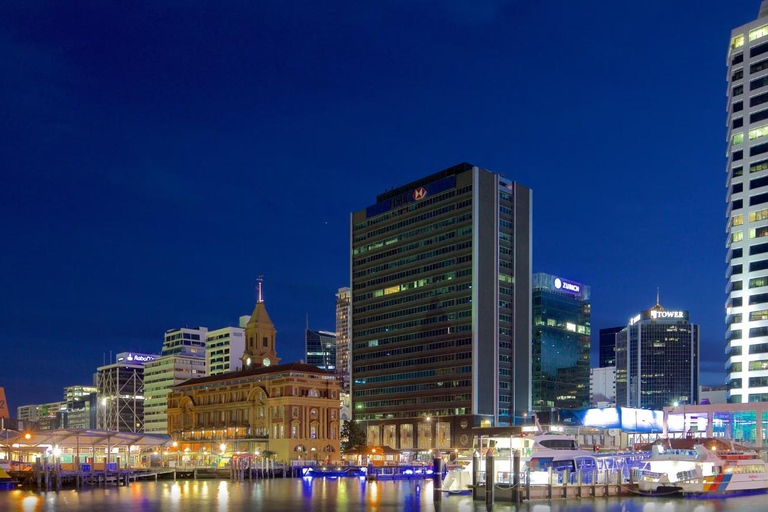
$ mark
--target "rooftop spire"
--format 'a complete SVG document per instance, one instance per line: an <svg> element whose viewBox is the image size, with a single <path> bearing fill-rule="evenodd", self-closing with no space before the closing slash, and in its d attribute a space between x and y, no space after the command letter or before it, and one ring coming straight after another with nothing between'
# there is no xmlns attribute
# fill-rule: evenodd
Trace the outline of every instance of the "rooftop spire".
<svg viewBox="0 0 768 512"><path fill-rule="evenodd" d="M257 278L257 303L264 303L263 296L262 284L263 280L263 275L259 275Z"/></svg>
<svg viewBox="0 0 768 512"><path fill-rule="evenodd" d="M652 310L659 311L663 311L664 309L660 304L660 294L659 287L657 287L656 302L656 304L650 309Z"/></svg>

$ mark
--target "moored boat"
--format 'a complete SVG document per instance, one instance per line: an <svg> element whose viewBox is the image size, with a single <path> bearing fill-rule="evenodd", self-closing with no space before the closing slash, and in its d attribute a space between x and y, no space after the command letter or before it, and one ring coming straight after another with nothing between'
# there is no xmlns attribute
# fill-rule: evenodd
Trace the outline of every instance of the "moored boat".
<svg viewBox="0 0 768 512"><path fill-rule="evenodd" d="M517 451L520 455L520 470L522 475L526 475L532 485L546 484L551 476L550 470L556 473L568 470L573 474L582 469L586 475L590 475L598 469L598 460L593 452L581 449L573 437L561 434L542 433L534 435L515 437L500 437L492 441L492 446L482 451L481 456L494 455L494 464L495 482L506 485L512 484L513 452ZM449 467L443 482L443 492L455 492L467 489L472 482L472 460ZM485 467L482 461L479 471L484 472Z"/></svg>
<svg viewBox="0 0 768 512"><path fill-rule="evenodd" d="M679 439L663 440L653 445L651 456L642 467L634 471L640 492L648 494L680 494L691 497L711 496L715 497L764 492L768 491L768 463L758 457L756 452L726 444L721 439Z"/></svg>

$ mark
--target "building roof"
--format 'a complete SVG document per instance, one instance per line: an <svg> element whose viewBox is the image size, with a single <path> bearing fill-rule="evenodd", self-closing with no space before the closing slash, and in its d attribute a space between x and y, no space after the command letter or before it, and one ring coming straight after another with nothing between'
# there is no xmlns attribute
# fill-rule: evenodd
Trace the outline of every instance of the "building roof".
<svg viewBox="0 0 768 512"><path fill-rule="evenodd" d="M768 16L768 0L763 0L760 6L758 18L762 18L763 17Z"/></svg>
<svg viewBox="0 0 768 512"><path fill-rule="evenodd" d="M408 191L438 180L470 170L474 167L471 163L463 162L421 179L385 192L377 196L377 203L384 201Z"/></svg>
<svg viewBox="0 0 768 512"><path fill-rule="evenodd" d="M114 431L67 428L69 429L43 430L24 432L6 432L6 437L1 438L7 443L19 444L21 449L31 449L43 445L57 445L62 448L74 448L79 445L83 449L92 446L133 446L144 447L163 446L171 441L170 436L164 434L136 433Z"/></svg>
<svg viewBox="0 0 768 512"><path fill-rule="evenodd" d="M303 363L296 362L272 366L263 366L211 376L191 379L172 387L174 389L192 385L196 386L207 383L231 380L254 376L254 377L278 373L282 373L291 371L304 372L327 375L335 375L334 373L322 370L316 366Z"/></svg>
<svg viewBox="0 0 768 512"><path fill-rule="evenodd" d="M247 324L249 326L254 325L275 327L268 315L264 302L261 301L256 303L256 305L250 319Z"/></svg>

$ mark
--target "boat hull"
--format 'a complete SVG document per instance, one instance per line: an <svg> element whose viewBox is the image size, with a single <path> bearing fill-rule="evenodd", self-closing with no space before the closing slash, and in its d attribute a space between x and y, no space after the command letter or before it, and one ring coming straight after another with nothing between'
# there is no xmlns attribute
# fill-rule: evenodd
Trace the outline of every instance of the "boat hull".
<svg viewBox="0 0 768 512"><path fill-rule="evenodd" d="M705 498L709 497L716 498L741 495L768 493L768 478L754 478L754 475L739 475L724 474L720 475L697 479L686 482L676 482L672 484L663 484L650 485L646 482L639 482L639 490L642 494L651 495L680 495L691 498Z"/></svg>

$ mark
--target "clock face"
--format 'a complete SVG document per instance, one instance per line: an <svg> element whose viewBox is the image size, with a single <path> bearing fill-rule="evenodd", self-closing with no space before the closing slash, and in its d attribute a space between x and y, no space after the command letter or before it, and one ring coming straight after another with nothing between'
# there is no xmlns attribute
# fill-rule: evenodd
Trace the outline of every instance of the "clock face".
<svg viewBox="0 0 768 512"><path fill-rule="evenodd" d="M271 364L271 362L269 358L267 357L265 357L262 362L263 365L266 366L270 366Z"/></svg>

